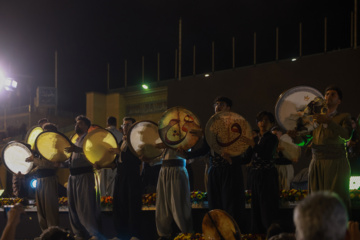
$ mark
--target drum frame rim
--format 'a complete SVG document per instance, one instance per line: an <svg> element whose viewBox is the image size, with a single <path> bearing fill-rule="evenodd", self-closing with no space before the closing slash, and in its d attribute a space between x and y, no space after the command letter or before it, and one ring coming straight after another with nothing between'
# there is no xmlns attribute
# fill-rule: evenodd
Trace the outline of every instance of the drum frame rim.
<svg viewBox="0 0 360 240"><path fill-rule="evenodd" d="M13 172L7 165L5 160L4 155L5 150L10 144L17 143L25 146L30 152L32 155L32 152L31 148L29 148L26 144L28 143L24 143L19 141L12 141L8 142L3 148L2 151L1 156L3 160L3 162L7 170L11 172L13 174L17 175L18 173ZM32 161L30 164L31 167L29 168L29 172L28 172L24 174L23 173L21 174L26 175L30 173L34 166L34 164Z"/></svg>
<svg viewBox="0 0 360 240"><path fill-rule="evenodd" d="M278 105L281 104L286 96L289 96L290 93L294 93L294 90L300 88L305 89L309 89L314 91L309 91L312 93L318 97L319 97L324 98L323 94L317 89L316 88L304 85L300 85L300 86L293 87L286 90L281 93L278 98L275 105L274 113L276 121L280 126L282 129L287 130L294 130L285 128L284 124L281 122L278 116L279 114L279 109ZM319 96L316 95L315 93L319 94Z"/></svg>
<svg viewBox="0 0 360 240"><path fill-rule="evenodd" d="M158 123L157 125L154 121L148 120L139 120L141 121L137 121L133 123L129 129L127 135L126 133L127 138L126 141L128 146L131 151L135 156L140 157L136 152L132 145L131 144L130 139L130 135L132 130L135 126L136 125L143 122L148 122L153 124L157 127L158 127ZM153 157L155 158L161 156L162 153L158 154L160 155ZM162 141L162 140L160 136L159 131L157 131L159 135L160 140Z"/></svg>
<svg viewBox="0 0 360 240"><path fill-rule="evenodd" d="M101 127L102 126L96 125L98 126L99 126L99 127L92 130L93 131L87 132L87 133L83 140L82 149L83 149L85 148L84 147L85 143L87 139L90 135L91 133L94 134L93 132L98 131L102 131L104 130L108 132L112 135L115 140L116 144L116 148L120 147L119 146L119 143L118 143L116 138L114 134L110 131L105 128ZM83 154L84 155L86 160L92 165L96 164L90 161L85 153L85 151L83 150ZM114 161L116 159L116 155L115 157L113 160ZM117 155L119 154L115 154ZM100 166L102 166L101 164Z"/></svg>
<svg viewBox="0 0 360 240"><path fill-rule="evenodd" d="M190 110L184 107L180 106L174 106L176 107L172 107L166 110L162 115L159 121L158 122L158 127L160 124L160 122L166 114L172 110L177 108L181 108L186 110L190 112L194 116L195 116L199 123L200 128L202 129L202 125L199 117ZM167 144L162 138L160 132L160 128L158 128L159 135L161 140L167 147L174 148L174 146L172 145ZM182 142L180 143L175 145L175 146L181 144Z"/></svg>
<svg viewBox="0 0 360 240"><path fill-rule="evenodd" d="M41 154L39 150L37 145L37 141L40 135L44 134L49 132L58 134L65 138L70 144L71 147L72 143L67 136L60 132L50 131L44 131L38 135L35 142L35 146L36 150L39 154L41 157L42 158L46 160L51 162L55 162L56 161L52 161L43 156L43 154ZM65 162L67 159L63 161L57 161L60 162ZM72 155L71 153L69 158L71 158L71 154Z"/></svg>
<svg viewBox="0 0 360 240"><path fill-rule="evenodd" d="M31 127L27 132L24 139L25 143L29 144L28 142L30 135L34 129L38 128L42 129L42 132L41 133L45 131L40 127L41 126L35 125ZM36 139L39 134L38 134L35 139L34 144L34 149L29 148L32 150L35 150L36 148Z"/></svg>

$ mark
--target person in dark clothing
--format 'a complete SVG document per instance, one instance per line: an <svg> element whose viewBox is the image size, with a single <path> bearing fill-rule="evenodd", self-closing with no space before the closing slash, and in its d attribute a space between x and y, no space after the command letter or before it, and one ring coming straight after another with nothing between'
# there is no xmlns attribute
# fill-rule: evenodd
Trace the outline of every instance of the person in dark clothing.
<svg viewBox="0 0 360 240"><path fill-rule="evenodd" d="M130 148L127 146L126 135L131 126L136 120L129 117L124 117L122 126L124 133L123 140L119 143L120 149L112 149L114 152L119 154L119 159L115 159L117 171L115 179L113 204L114 224L119 238L124 239L129 239L133 237L132 239L141 238L140 234L142 198L142 185L140 172L141 168L141 160L131 152Z"/></svg>
<svg viewBox="0 0 360 240"><path fill-rule="evenodd" d="M246 229L245 214L245 200L244 181L242 171L242 164L244 164L243 159L239 156L230 158L226 153L220 155L210 148L205 139L204 140L203 146L196 151L187 153L187 159L193 158L209 154L210 157L208 173L207 190L209 209L220 209L225 211L233 217L243 232ZM231 111L232 102L230 98L219 96L214 101L214 107L215 113L223 111Z"/></svg>
<svg viewBox="0 0 360 240"><path fill-rule="evenodd" d="M275 167L274 158L278 143L278 138L269 131L273 127L275 119L272 113L263 111L257 115L256 120L258 126L260 130L259 135L253 139L250 139L243 136L241 139L250 146L243 157L245 160L253 162L252 163L249 171L251 184L250 189L252 194L251 209L251 233L266 233L266 231L269 227L278 217L279 200L279 192L278 173Z"/></svg>

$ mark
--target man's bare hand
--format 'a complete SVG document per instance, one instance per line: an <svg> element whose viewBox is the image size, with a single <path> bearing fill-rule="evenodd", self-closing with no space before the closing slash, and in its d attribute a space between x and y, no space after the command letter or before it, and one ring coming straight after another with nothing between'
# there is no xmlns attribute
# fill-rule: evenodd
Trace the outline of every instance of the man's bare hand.
<svg viewBox="0 0 360 240"><path fill-rule="evenodd" d="M328 124L331 120L331 118L326 114L314 114L314 118L313 116L314 121L316 121L316 122L321 124L324 123Z"/></svg>
<svg viewBox="0 0 360 240"><path fill-rule="evenodd" d="M25 162L34 162L34 157L32 154L31 156L25 159Z"/></svg>
<svg viewBox="0 0 360 240"><path fill-rule="evenodd" d="M289 130L286 132L292 139L293 137L293 139L297 137L298 133L296 130Z"/></svg>
<svg viewBox="0 0 360 240"><path fill-rule="evenodd" d="M11 224L15 225L15 226L19 224L20 220L20 216L25 213L23 205L22 205L18 203L12 208L11 208L7 215L8 219L8 220L7 224Z"/></svg>
<svg viewBox="0 0 360 240"><path fill-rule="evenodd" d="M230 166L232 164L232 160L229 153L225 152L222 152L221 157L224 159L228 162L229 162Z"/></svg>
<svg viewBox="0 0 360 240"><path fill-rule="evenodd" d="M203 136L203 132L202 129L191 129L189 132L191 135L199 138Z"/></svg>
<svg viewBox="0 0 360 240"><path fill-rule="evenodd" d="M167 147L163 142L162 143L158 143L154 146L159 149L163 149Z"/></svg>
<svg viewBox="0 0 360 240"><path fill-rule="evenodd" d="M248 138L244 136L241 136L239 140L252 147L256 146L255 145L255 143L253 139Z"/></svg>
<svg viewBox="0 0 360 240"><path fill-rule="evenodd" d="M109 151L111 154L120 154L120 149L118 148L110 148Z"/></svg>
<svg viewBox="0 0 360 240"><path fill-rule="evenodd" d="M77 153L81 153L82 152L82 148L76 146L72 144L70 147L66 147L64 150L69 153L73 153L73 152Z"/></svg>

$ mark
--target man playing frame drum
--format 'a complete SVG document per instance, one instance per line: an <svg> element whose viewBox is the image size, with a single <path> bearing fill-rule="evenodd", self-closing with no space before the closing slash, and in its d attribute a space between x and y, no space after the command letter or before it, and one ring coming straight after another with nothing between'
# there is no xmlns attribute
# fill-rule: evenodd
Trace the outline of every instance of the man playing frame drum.
<svg viewBox="0 0 360 240"><path fill-rule="evenodd" d="M52 226L59 226L59 213L58 190L58 182L56 174L56 168L59 167L59 163L49 161L43 158L32 155L24 161L29 162L33 162L37 166L36 177L37 175L36 194L36 198L37 212L39 224L42 231L43 231ZM43 131L48 131L57 132L57 128L54 124L50 123L46 123L42 125Z"/></svg>
<svg viewBox="0 0 360 240"><path fill-rule="evenodd" d="M327 107L327 110L325 114L317 114L313 117L315 121L320 125L312 131L311 134L303 136L298 136L296 131L288 131L289 135L294 138L295 143L302 144L308 143L312 139L312 158L309 169L309 185L310 191L318 191L327 190L335 192L340 196L349 210L350 206L349 190L350 168L344 143L350 138L351 130L351 118L349 113L340 113L336 110L342 101L342 91L336 86L328 86L325 91L325 99Z"/></svg>
<svg viewBox="0 0 360 240"><path fill-rule="evenodd" d="M130 150L127 139L128 133L130 128L136 120L130 117L124 117L122 126L124 135L119 145L119 148L113 148L109 149L110 153L115 153L119 155L119 158L115 158L115 161L109 165L104 167L117 168L114 187L113 211L114 221L114 226L120 239L136 239L141 238L140 234L140 230L142 199L142 190L140 170L141 170L141 160ZM97 164L94 164L95 168L99 169L101 167Z"/></svg>
<svg viewBox="0 0 360 240"><path fill-rule="evenodd" d="M78 134L75 144L68 148L67 147L67 152L71 152L72 154L70 161L70 176L69 176L67 192L69 209L69 218L72 229L76 236L76 239L86 239L99 237L98 220L100 217L100 207L96 201L95 180L92 164L85 158L82 147L84 138L86 136L91 125L91 121L86 117L81 115L76 118L75 132Z"/></svg>

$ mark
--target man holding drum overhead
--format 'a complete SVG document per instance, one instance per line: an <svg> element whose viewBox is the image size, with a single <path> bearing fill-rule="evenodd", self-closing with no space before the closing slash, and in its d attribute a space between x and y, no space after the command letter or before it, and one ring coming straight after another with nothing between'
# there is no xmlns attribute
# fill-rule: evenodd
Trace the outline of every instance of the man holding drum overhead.
<svg viewBox="0 0 360 240"><path fill-rule="evenodd" d="M99 236L98 225L98 220L100 216L100 209L96 200L95 181L93 167L89 161L84 156L82 147L83 145L83 141L91 125L91 121L86 117L80 114L76 119L75 132L79 135L74 145L65 149L68 152L73 152L70 161L70 174L68 182L67 194L68 198L69 212L70 223L73 231L78 239L86 239L91 238L95 239Z"/></svg>
<svg viewBox="0 0 360 240"><path fill-rule="evenodd" d="M294 138L295 143L302 144L308 143L312 139L312 155L313 157L309 169L309 185L310 191L315 191L328 190L336 192L342 199L349 210L350 206L349 191L350 168L347 156L345 146L346 141L350 138L351 128L351 116L347 113L339 113L337 109L342 100L342 91L336 86L328 86L325 91L325 101L327 106L327 110L325 114L314 114L314 120L320 125L314 129L310 135L298 136L296 130L288 132L289 135Z"/></svg>

